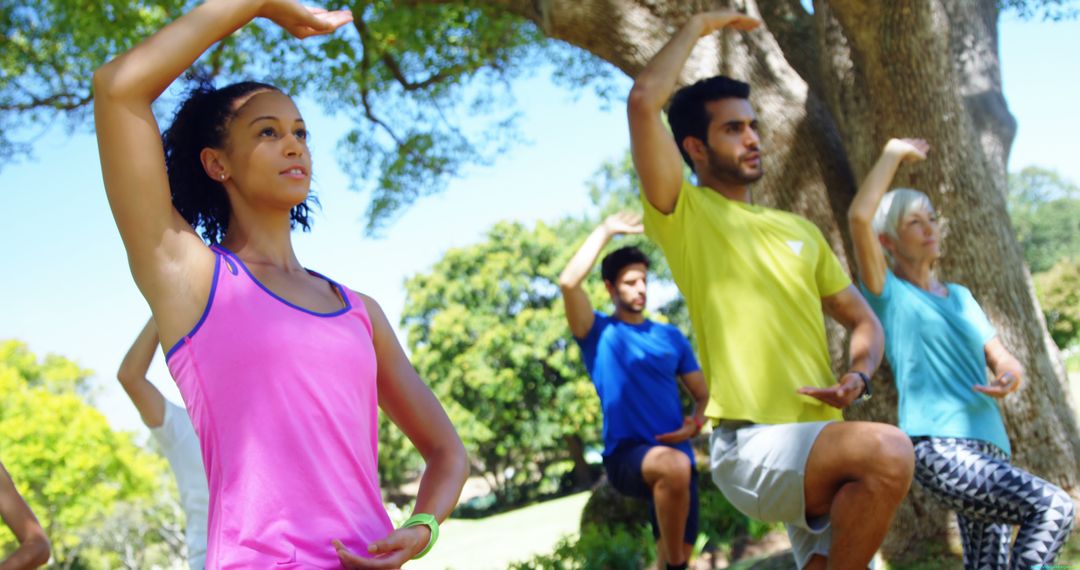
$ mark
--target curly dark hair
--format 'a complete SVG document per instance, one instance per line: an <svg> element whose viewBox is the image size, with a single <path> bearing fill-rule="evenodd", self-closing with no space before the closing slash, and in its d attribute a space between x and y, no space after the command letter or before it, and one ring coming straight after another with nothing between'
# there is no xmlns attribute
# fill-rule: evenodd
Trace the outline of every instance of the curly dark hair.
<svg viewBox="0 0 1080 570"><path fill-rule="evenodd" d="M236 83L216 89L208 78L192 73L187 77L193 84L175 112L172 123L162 134L168 180L173 204L184 219L198 232L201 226L201 236L210 244L219 243L228 230L231 208L222 184L206 174L200 159L203 148L224 148L229 123L235 112L233 106L236 100L258 91L282 91L272 85L250 81ZM293 207L290 213L291 227L299 226L305 231L310 230L310 204L317 204L317 200L310 195L306 201Z"/></svg>
<svg viewBox="0 0 1080 570"><path fill-rule="evenodd" d="M650 266L650 261L646 254L638 248L634 246L627 246L616 250L604 257L601 263L601 276L604 281L614 284L617 280L619 275L623 269L630 265L640 263L645 265L647 270Z"/></svg>
<svg viewBox="0 0 1080 570"><path fill-rule="evenodd" d="M668 110L668 121L680 152L688 166L693 170L694 166L689 155L682 147L683 139L692 136L706 142L708 127L711 118L706 108L706 104L713 101L729 98L749 99L750 84L721 75L702 80L678 90L671 99Z"/></svg>

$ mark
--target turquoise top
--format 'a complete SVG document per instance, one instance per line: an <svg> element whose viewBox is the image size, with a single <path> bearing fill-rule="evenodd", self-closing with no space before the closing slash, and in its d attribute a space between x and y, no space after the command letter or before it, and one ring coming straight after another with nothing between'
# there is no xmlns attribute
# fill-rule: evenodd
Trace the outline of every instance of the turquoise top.
<svg viewBox="0 0 1080 570"><path fill-rule="evenodd" d="M1010 454L1010 445L996 401L988 396L975 391L972 386L987 383L987 368L984 347L997 333L968 289L958 284L946 283L947 297L932 294L887 271L882 294L877 297L860 284L861 289L884 327L886 356L893 370L899 395L899 427L910 436L924 436L970 438L990 442Z"/></svg>

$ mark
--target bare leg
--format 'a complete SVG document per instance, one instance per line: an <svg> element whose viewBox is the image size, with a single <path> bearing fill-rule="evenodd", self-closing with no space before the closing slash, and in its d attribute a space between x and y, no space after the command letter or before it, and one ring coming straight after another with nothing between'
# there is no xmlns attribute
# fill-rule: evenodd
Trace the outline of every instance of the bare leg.
<svg viewBox="0 0 1080 570"><path fill-rule="evenodd" d="M914 465L914 454L910 439L896 427L885 424L869 422L845 422L826 425L815 442L807 462L805 481L806 510L808 518L830 515L833 534L827 568L849 569L866 568L883 540L896 510L910 488ZM815 568L813 559L808 567Z"/></svg>
<svg viewBox="0 0 1080 570"><path fill-rule="evenodd" d="M657 555L657 559L656 566L657 570L666 570L667 562L665 558L662 540L658 540L656 543ZM694 545L692 544L685 543L682 545L683 559L688 562L693 552Z"/></svg>
<svg viewBox="0 0 1080 570"><path fill-rule="evenodd" d="M660 532L659 552L667 564L681 564L687 561L683 547L686 518L689 512L691 472L692 466L686 454L676 449L664 446L657 446L647 452L642 463L642 473L646 482L651 488L656 511L656 516Z"/></svg>
<svg viewBox="0 0 1080 570"><path fill-rule="evenodd" d="M694 544L683 543L683 560L689 562L691 556L693 553Z"/></svg>

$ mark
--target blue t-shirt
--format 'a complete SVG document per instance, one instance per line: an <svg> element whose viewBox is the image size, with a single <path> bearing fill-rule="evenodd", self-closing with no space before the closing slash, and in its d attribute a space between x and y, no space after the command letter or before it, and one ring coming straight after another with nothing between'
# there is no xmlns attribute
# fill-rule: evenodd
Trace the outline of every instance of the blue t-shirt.
<svg viewBox="0 0 1080 570"><path fill-rule="evenodd" d="M607 456L621 443L645 443L661 445L654 436L681 429L685 418L680 400L677 377L700 369L689 342L676 327L647 320L640 324L631 324L596 312L592 327L583 339L575 339L580 347L584 363L600 398L603 414L603 439ZM693 463L692 449L689 440L673 446L687 453Z"/></svg>
<svg viewBox="0 0 1080 570"><path fill-rule="evenodd" d="M926 436L970 438L990 442L1010 454L1009 442L997 404L993 398L975 391L972 386L986 384L987 368L984 346L997 334L968 288L947 282L948 295L944 298L925 291L887 270L882 294L876 297L861 284L861 289L884 327L886 356L893 370L899 395L899 427L910 436Z"/></svg>

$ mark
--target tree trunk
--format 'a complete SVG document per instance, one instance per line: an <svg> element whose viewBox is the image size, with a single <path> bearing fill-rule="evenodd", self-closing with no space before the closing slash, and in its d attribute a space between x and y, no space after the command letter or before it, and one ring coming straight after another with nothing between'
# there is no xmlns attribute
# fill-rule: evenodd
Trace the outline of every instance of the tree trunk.
<svg viewBox="0 0 1080 570"><path fill-rule="evenodd" d="M683 83L721 72L750 82L751 98L763 125L766 175L754 188L754 201L803 214L821 228L843 261L850 260L845 211L856 188L856 181L869 170L888 137L920 136L933 146L929 161L904 169L896 183L926 190L946 223L945 252L939 267L941 278L969 286L1008 346L1028 370L1023 390L1003 400L1003 416L1015 450L1013 462L1076 493L1080 452L1076 421L1068 402L1065 370L1050 338L1006 210L1006 163L1016 126L1002 96L997 40L998 0L870 2L863 0L816 0L811 14L796 0L744 0L739 8L766 21L765 32L725 33L701 40L684 69ZM714 2L662 0L488 0L536 23L548 36L587 50L633 77L694 11L718 7ZM897 517L884 549L890 559L905 553L923 556L926 544L943 545L947 524L946 513L915 486ZM848 416L896 423L896 394L887 371L882 371L874 400ZM830 346L837 361L842 360L843 334L831 324Z"/></svg>
<svg viewBox="0 0 1080 570"><path fill-rule="evenodd" d="M584 455L585 450L583 442L579 436L575 435L564 436L570 456L574 464L574 485L576 489L587 489L594 483L589 466Z"/></svg>

